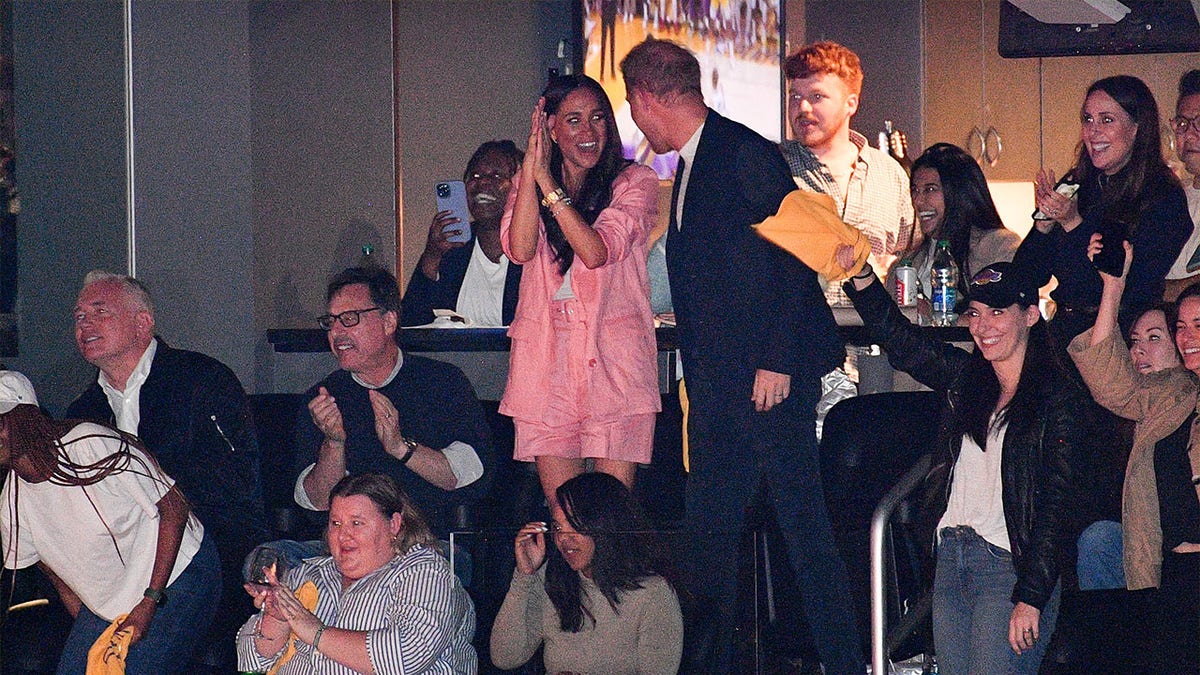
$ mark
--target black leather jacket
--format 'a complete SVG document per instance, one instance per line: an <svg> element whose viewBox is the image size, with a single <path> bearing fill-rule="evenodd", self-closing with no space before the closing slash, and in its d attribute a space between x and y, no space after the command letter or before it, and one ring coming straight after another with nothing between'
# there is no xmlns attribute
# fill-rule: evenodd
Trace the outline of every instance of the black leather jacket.
<svg viewBox="0 0 1200 675"><path fill-rule="evenodd" d="M1023 372L1022 378L1035 377L1041 403L1035 417L1010 415L1004 439L1001 464L1004 513L1017 579L1011 598L1042 610L1050 597L1064 563L1073 560L1074 543L1082 527L1084 504L1079 478L1082 454L1086 449L1092 404L1088 396L1066 372ZM891 364L944 396L930 470L925 479L921 521L929 541L936 542L935 529L947 506L952 470L961 448L962 435L953 433L963 391L972 385L967 376L970 354L921 331L903 316L880 282L874 283L861 292L854 290L852 281L844 286L872 337L887 353Z"/></svg>

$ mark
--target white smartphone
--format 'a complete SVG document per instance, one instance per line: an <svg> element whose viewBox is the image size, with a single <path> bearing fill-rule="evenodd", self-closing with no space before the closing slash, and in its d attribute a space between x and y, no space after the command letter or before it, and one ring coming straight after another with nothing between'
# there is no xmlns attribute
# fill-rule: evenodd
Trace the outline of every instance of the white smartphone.
<svg viewBox="0 0 1200 675"><path fill-rule="evenodd" d="M1078 183L1061 182L1055 187L1055 191L1072 199L1080 187ZM1032 215L1033 220L1050 220L1050 217L1045 214L1038 208Z"/></svg>
<svg viewBox="0 0 1200 675"><path fill-rule="evenodd" d="M437 183L436 188L437 211L451 211L453 216L459 219L459 223L448 225L445 230L454 230L458 232L446 238L449 242L464 243L470 240L471 236L470 216L464 182L460 180L450 180Z"/></svg>

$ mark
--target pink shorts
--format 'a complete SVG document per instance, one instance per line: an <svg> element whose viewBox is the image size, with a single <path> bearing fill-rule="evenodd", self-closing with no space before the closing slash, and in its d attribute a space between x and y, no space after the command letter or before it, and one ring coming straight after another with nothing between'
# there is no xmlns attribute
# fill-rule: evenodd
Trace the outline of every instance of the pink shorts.
<svg viewBox="0 0 1200 675"><path fill-rule="evenodd" d="M592 458L601 458L647 464L651 461L656 414L644 413L600 421L588 419L560 426L551 426L544 423L518 419L514 421L516 433L514 459L521 461L534 461L537 456L550 456L573 459Z"/></svg>
<svg viewBox="0 0 1200 675"><path fill-rule="evenodd" d="M540 420L515 419L516 438L514 458L519 461L533 461L536 456L551 456L574 459L587 458L602 458L649 464L652 450L655 421L655 413L642 413L595 420L589 412L585 358L587 330L575 299L553 301L550 313L555 339L553 356L545 365L561 375L551 379L549 390L545 392L546 411Z"/></svg>

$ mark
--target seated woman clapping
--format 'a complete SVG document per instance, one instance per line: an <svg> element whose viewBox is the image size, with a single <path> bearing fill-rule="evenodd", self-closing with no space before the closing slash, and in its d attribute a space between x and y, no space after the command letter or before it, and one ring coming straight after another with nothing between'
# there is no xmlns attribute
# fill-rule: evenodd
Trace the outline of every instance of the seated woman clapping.
<svg viewBox="0 0 1200 675"><path fill-rule="evenodd" d="M332 489L327 534L331 556L307 560L280 583L268 569L269 586L259 589L256 602L262 611L249 619L238 634L238 658L240 670L270 670L283 675L318 673L476 673L478 660L471 644L475 626L475 611L471 599L433 544L434 539L422 515L390 477L377 474L364 474L344 478Z"/></svg>
<svg viewBox="0 0 1200 675"><path fill-rule="evenodd" d="M652 560L652 541L648 526L628 489L616 478L600 472L579 475L558 487L557 496L561 507L548 529L545 523L530 522L518 532L515 544L517 568L491 634L491 657L496 666L508 669L524 665L544 642L546 672L677 673L682 651L682 621L678 599L672 583L662 576L663 569ZM545 532L551 532L554 545L547 551Z"/></svg>

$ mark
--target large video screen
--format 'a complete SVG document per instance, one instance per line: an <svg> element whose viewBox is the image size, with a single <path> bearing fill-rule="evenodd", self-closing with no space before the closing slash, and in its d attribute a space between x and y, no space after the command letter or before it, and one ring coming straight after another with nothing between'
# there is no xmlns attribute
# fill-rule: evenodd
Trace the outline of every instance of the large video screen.
<svg viewBox="0 0 1200 675"><path fill-rule="evenodd" d="M782 140L782 96L781 62L783 19L780 0L583 0L582 22L584 72L601 83L613 104L626 157L654 167L662 179L672 177L677 161L676 152L658 156L651 150L631 118L619 69L620 61L630 49L648 37L673 40L691 50L699 59L705 103L720 113L744 124L770 140Z"/></svg>

